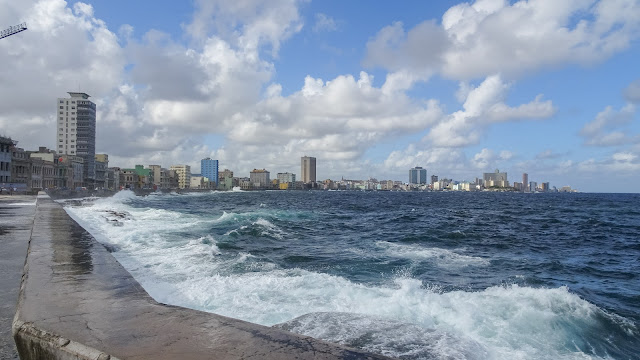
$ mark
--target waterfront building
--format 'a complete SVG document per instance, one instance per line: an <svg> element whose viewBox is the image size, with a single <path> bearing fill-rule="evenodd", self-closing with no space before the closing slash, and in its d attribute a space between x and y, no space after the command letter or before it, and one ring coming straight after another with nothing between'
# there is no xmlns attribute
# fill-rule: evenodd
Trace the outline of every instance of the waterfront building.
<svg viewBox="0 0 640 360"><path fill-rule="evenodd" d="M226 169L223 171L218 173L218 180L217 189L222 190L230 190L234 187L234 182L233 171L229 170L230 169Z"/></svg>
<svg viewBox="0 0 640 360"><path fill-rule="evenodd" d="M218 182L218 164L219 166L218 160L214 160L210 158L206 158L201 160L201 176L208 178L208 181L213 182L217 184Z"/></svg>
<svg viewBox="0 0 640 360"><path fill-rule="evenodd" d="M254 189L262 189L269 188L271 183L269 171L263 169L257 170L259 169L255 169L250 172L250 180L251 184Z"/></svg>
<svg viewBox="0 0 640 360"><path fill-rule="evenodd" d="M167 189L171 188L170 183L170 173L168 169L163 168L159 165L149 165L148 167L152 175L153 181L153 189Z"/></svg>
<svg viewBox="0 0 640 360"><path fill-rule="evenodd" d="M108 159L108 154L96 154L95 157L96 175L95 188L107 188L107 181Z"/></svg>
<svg viewBox="0 0 640 360"><path fill-rule="evenodd" d="M528 185L529 192L535 192L537 189L537 182L532 182L534 181L530 182L529 183L529 187Z"/></svg>
<svg viewBox="0 0 640 360"><path fill-rule="evenodd" d="M409 184L411 185L418 184L416 185L426 184L427 180L427 170L417 166L409 170Z"/></svg>
<svg viewBox="0 0 640 360"><path fill-rule="evenodd" d="M508 186L507 172L501 173L498 168L492 173L484 173L483 178L484 186L488 188L495 187L503 188Z"/></svg>
<svg viewBox="0 0 640 360"><path fill-rule="evenodd" d="M278 180L280 184L285 183L295 183L296 181L296 176L295 174L286 172L287 173L278 173L277 176L277 180Z"/></svg>
<svg viewBox="0 0 640 360"><path fill-rule="evenodd" d="M434 183L438 182L438 176L436 175L432 175L431 178L431 185L436 184Z"/></svg>
<svg viewBox="0 0 640 360"><path fill-rule="evenodd" d="M549 182L542 182L541 185L540 189L542 192L546 192L550 191L550 186Z"/></svg>
<svg viewBox="0 0 640 360"><path fill-rule="evenodd" d="M12 161L12 149L15 145L13 140L11 138L5 137L0 136L0 185L6 183L11 183Z"/></svg>
<svg viewBox="0 0 640 360"><path fill-rule="evenodd" d="M174 170L176 174L178 181L178 188L183 189L189 188L190 184L191 172L190 166L188 165L172 165L170 170Z"/></svg>
<svg viewBox="0 0 640 360"><path fill-rule="evenodd" d="M35 180L38 185L39 189L45 189L54 188L56 185L56 171L55 171L57 160L57 154L53 151L45 147L39 147L39 151L27 152L30 158L42 160L42 162L38 161L35 162L36 169L35 174L40 176L36 176Z"/></svg>
<svg viewBox="0 0 640 360"><path fill-rule="evenodd" d="M303 183L307 184L309 183L316 182L316 158L312 157L302 156L301 159L301 171L302 179Z"/></svg>
<svg viewBox="0 0 640 360"><path fill-rule="evenodd" d="M122 188L127 189L133 189L137 188L138 184L138 176L135 171L135 169L121 169L120 174L120 179L119 181Z"/></svg>
<svg viewBox="0 0 640 360"><path fill-rule="evenodd" d="M88 100L89 94L78 92L68 92L71 98L58 98L56 111L57 125L57 147L55 150L60 154L78 156L83 157L83 179L86 186L94 186L96 173L95 162L96 130L96 106L92 101Z"/></svg>
<svg viewBox="0 0 640 360"><path fill-rule="evenodd" d="M105 187L110 190L114 190L116 191L120 189L119 179L120 173L120 168L116 167L109 167L105 173Z"/></svg>
<svg viewBox="0 0 640 360"><path fill-rule="evenodd" d="M528 184L529 184L528 178L528 174L527 173L523 173L522 176L522 191L526 192L530 192L530 190L527 185Z"/></svg>
<svg viewBox="0 0 640 360"><path fill-rule="evenodd" d="M29 155L25 150L14 145L12 148L11 159L11 170L10 185L21 191L29 191L31 182L31 165ZM17 142L13 143L17 145Z"/></svg>

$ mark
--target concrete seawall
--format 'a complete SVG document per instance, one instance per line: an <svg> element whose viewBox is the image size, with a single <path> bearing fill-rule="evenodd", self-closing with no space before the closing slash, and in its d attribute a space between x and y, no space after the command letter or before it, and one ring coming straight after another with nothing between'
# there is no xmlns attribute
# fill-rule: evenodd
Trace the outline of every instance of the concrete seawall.
<svg viewBox="0 0 640 360"><path fill-rule="evenodd" d="M35 212L35 219L22 281L16 315L13 322L13 334L21 359L258 359L385 359L382 356L366 353L300 335L213 314L159 303L152 299L144 290L101 244L67 215L60 205L44 195L39 195Z"/></svg>

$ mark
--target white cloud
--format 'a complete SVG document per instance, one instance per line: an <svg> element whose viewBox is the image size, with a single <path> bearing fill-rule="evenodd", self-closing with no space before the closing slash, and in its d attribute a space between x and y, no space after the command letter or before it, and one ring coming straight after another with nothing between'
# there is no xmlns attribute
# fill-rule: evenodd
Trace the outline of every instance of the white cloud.
<svg viewBox="0 0 640 360"><path fill-rule="evenodd" d="M624 132L619 130L620 127L626 125L633 119L636 109L633 104L627 104L618 111L614 110L611 106L607 106L604 110L597 114L594 120L584 125L579 134L585 139L585 145L598 146L610 146L623 145L634 140Z"/></svg>
<svg viewBox="0 0 640 360"><path fill-rule="evenodd" d="M214 34L230 44L246 52L258 53L260 46L266 45L270 46L274 56L278 53L281 43L302 29L303 23L298 10L299 0L237 0L233 1L217 0L195 0L195 10L192 22L185 26L186 31L196 39L205 41Z"/></svg>
<svg viewBox="0 0 640 360"><path fill-rule="evenodd" d="M533 101L515 107L511 107L505 104L504 100L509 85L503 82L499 75L488 76L479 86L471 90L464 89L467 96L462 110L457 111L444 118L430 130L425 139L435 146L444 147L461 147L475 144L479 142L485 128L491 124L515 120L547 118L553 115L555 111L551 101L542 101L541 96L537 96Z"/></svg>
<svg viewBox="0 0 640 360"><path fill-rule="evenodd" d="M339 28L336 22L333 18L322 13L317 13L315 16L315 23L313 27L313 32L328 32L335 31Z"/></svg>
<svg viewBox="0 0 640 360"><path fill-rule="evenodd" d="M397 22L380 30L376 36L368 42L364 64L368 66L381 66L393 71L407 69L437 72L454 79L473 79L497 73L510 77L541 68L569 64L589 65L604 60L625 49L640 36L640 3L634 0L597 1L591 0L556 1L518 1L513 3L503 0L480 0L453 6L443 15L441 25L428 20L406 31L401 23Z"/></svg>

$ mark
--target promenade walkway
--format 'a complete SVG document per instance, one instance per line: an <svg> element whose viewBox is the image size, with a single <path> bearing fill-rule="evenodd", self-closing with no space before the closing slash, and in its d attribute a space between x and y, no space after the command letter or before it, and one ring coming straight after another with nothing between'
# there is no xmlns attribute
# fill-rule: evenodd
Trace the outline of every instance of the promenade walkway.
<svg viewBox="0 0 640 360"><path fill-rule="evenodd" d="M18 357L11 331L12 323L16 308L21 279L36 208L36 196L14 195L0 195L0 359L14 360Z"/></svg>

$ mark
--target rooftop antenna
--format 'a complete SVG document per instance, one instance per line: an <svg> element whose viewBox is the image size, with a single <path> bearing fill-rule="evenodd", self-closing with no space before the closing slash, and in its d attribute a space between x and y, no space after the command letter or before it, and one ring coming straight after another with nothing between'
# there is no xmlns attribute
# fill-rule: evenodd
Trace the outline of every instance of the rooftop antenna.
<svg viewBox="0 0 640 360"><path fill-rule="evenodd" d="M26 21L22 23L14 26L10 26L9 28L5 29L0 32L0 39L13 35L22 31L27 30Z"/></svg>

